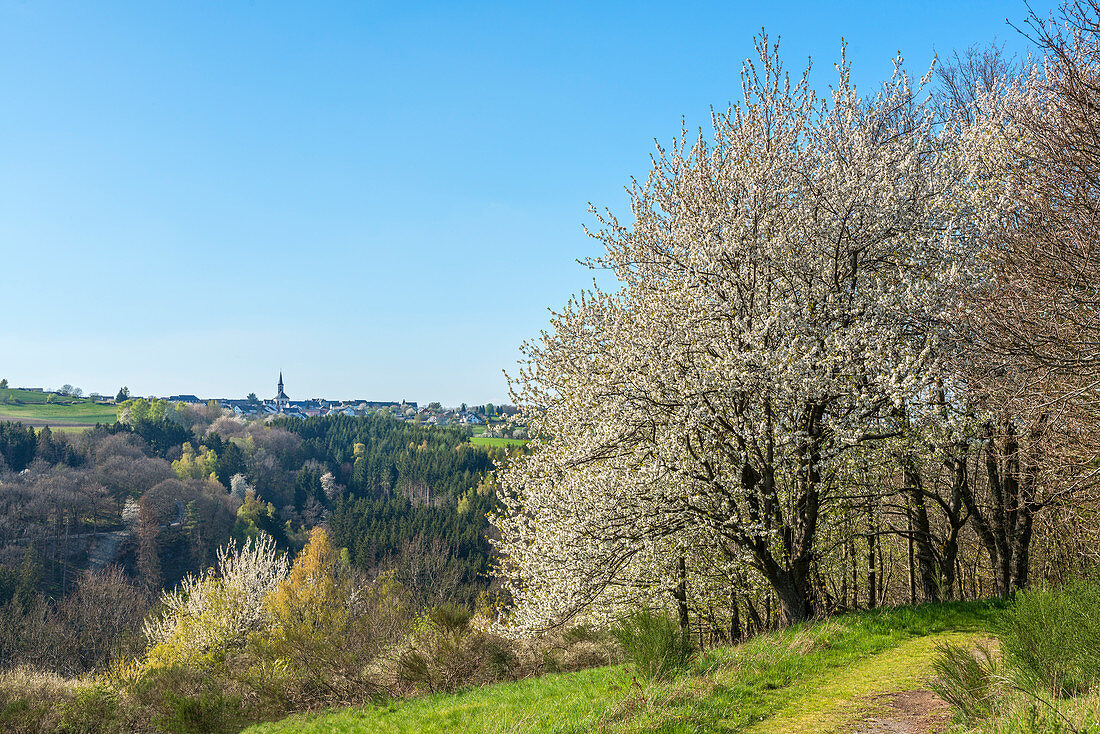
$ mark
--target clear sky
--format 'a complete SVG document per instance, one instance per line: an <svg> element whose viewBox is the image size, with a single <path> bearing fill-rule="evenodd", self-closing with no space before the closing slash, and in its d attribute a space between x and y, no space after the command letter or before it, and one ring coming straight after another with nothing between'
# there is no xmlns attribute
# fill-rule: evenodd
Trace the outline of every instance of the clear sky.
<svg viewBox="0 0 1100 734"><path fill-rule="evenodd" d="M645 173L654 138L669 140L684 117L695 127L739 92L738 72L761 26L782 37L783 55L794 72L812 55L818 88L827 85L841 40L846 38L857 84L869 90L890 73L892 56L900 50L916 77L935 55L998 38L1016 52L1026 43L1004 20L1023 21L1022 1L556 2L150 2L0 1L0 376L17 385L54 387L67 383L112 395L124 383L136 394L194 393L203 396L272 395L280 368L291 397L438 400L447 405L507 400L503 369L513 370L521 341L537 336L554 308L591 282L592 274L574 261L599 249L581 230L589 201L623 212L628 177Z"/></svg>

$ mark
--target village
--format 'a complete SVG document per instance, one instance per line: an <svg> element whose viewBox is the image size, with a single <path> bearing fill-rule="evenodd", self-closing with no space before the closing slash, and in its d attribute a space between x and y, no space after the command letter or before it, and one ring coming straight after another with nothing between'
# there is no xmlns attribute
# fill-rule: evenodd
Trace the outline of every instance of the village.
<svg viewBox="0 0 1100 734"><path fill-rule="evenodd" d="M279 416L302 419L313 417L336 415L358 416L386 414L396 420L443 426L457 425L475 427L474 433L489 436L498 434L495 425L516 412L514 407L489 405L446 407L435 401L422 408L410 401L377 401L356 399L332 400L319 397L293 401L286 393L282 374L280 373L274 398L260 399L253 394L244 399L222 398L204 399L192 394L171 395L166 398L169 402L189 404L205 404L212 400L224 409L244 418L261 418Z"/></svg>

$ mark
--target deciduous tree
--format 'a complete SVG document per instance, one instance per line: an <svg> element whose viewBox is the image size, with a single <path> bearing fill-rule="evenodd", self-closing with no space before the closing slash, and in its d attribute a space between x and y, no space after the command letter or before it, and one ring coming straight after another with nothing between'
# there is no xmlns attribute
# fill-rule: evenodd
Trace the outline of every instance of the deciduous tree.
<svg viewBox="0 0 1100 734"><path fill-rule="evenodd" d="M731 561L746 564L768 581L788 622L807 618L815 609L813 573L819 530L834 504L838 478L854 454L895 431L885 421L908 401L919 404L939 373L938 324L951 304L959 280L974 277L954 191L958 171L940 143L933 118L898 62L893 78L871 99L858 96L842 56L833 93L825 100L783 71L776 49L758 41L759 59L745 64L742 101L713 116L712 140L683 133L671 148L659 147L647 180L631 185L632 224L598 213L605 254L590 263L614 273L622 287L611 292L596 288L570 301L538 342L524 346L528 362L513 383L513 394L537 438L533 455L513 460L501 473L505 510L493 518L519 627L551 624L607 602L614 591L645 578L675 599L681 586L675 558L696 548L725 549Z"/></svg>

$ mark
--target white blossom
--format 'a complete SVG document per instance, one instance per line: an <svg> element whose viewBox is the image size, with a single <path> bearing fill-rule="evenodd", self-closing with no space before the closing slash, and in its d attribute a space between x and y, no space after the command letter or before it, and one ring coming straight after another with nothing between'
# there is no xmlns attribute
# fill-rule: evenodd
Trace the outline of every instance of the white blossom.
<svg viewBox="0 0 1100 734"><path fill-rule="evenodd" d="M671 558L703 547L746 561L771 583L790 619L806 613L797 600L814 556L816 527L828 510L832 475L845 453L874 442L893 410L926 395L941 374L938 325L950 315L957 287L979 271L968 250L967 209L957 199L960 174L945 139L897 60L894 77L869 100L856 93L843 55L831 97L820 100L802 79L789 80L765 37L758 42L759 60L745 63L742 101L713 116L712 140L682 134L670 148L659 147L647 180L631 185L632 225L594 209L605 253L589 263L616 274L620 288L584 291L553 316L552 329L523 347L527 360L512 382L513 397L535 437L533 452L500 468L504 510L492 518L500 533L501 569L515 602L510 622L518 632L554 624L575 614L604 618L622 603L673 585Z"/></svg>

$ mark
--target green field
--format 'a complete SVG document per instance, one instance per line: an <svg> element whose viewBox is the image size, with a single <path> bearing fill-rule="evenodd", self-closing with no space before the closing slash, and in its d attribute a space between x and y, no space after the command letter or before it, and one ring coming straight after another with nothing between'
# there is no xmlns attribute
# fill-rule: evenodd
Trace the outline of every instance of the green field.
<svg viewBox="0 0 1100 734"><path fill-rule="evenodd" d="M500 438L496 438L480 436L474 436L469 440L472 444L480 446L494 447L526 446L529 440L522 439Z"/></svg>
<svg viewBox="0 0 1100 734"><path fill-rule="evenodd" d="M318 714L301 715L247 729L248 734L304 733L363 734L378 732L562 732L743 732L800 734L853 731L856 725L879 713L887 696L924 687L936 644L947 640L965 642L982 633L1002 605L996 602L935 605L850 615L761 636L739 646L711 650L697 658L686 673L669 682L638 683L629 666L615 666L541 677L472 689L453 695L439 694Z"/></svg>
<svg viewBox="0 0 1100 734"><path fill-rule="evenodd" d="M69 398L52 393L13 389L0 389L0 421L15 421L38 427L47 425L59 428L77 429L92 426L98 423L113 423L116 419L116 407L112 405L103 405L86 398ZM48 404L47 399L52 396L54 402Z"/></svg>

